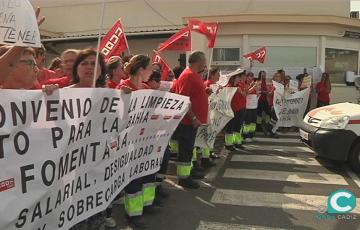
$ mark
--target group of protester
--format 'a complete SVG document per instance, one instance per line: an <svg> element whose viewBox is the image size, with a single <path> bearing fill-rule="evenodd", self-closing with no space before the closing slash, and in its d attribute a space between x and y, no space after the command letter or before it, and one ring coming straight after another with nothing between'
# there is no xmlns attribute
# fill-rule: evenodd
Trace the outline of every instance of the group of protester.
<svg viewBox="0 0 360 230"><path fill-rule="evenodd" d="M108 88L122 90L127 93L142 89L159 89L162 78L162 72L160 63L152 63L149 57L143 54L131 56L112 56L107 60L94 49L86 49L82 50L70 49L64 51L59 58L53 60L49 68L45 68L46 50L44 46L35 49L31 48L2 45L0 49L0 84L3 89L23 89L30 90L41 89L47 94L52 94L54 90L61 88ZM147 213L157 212L162 205L162 199L170 196L161 185L167 170L167 166L172 152L177 154L177 168L178 184L183 187L195 189L200 187L197 180L205 177L204 169L215 165L213 161L219 157L209 149L195 148L195 142L197 127L208 124L209 95L213 94L212 85L218 82L220 75L220 69L215 67L207 70L206 57L204 53L199 51L193 51L188 58L188 68L175 67L167 77L166 81L172 81L171 92L189 97L192 105L176 130L164 155L163 161L159 172L132 181L124 188L124 203L127 220L133 225L139 228L147 227L143 216ZM275 87L267 80L265 71L261 71L256 79L252 72L240 68L226 75L228 83L220 87L236 87L236 92L231 101L231 107L235 115L225 127L225 148L231 151L244 148L243 143L251 142L257 129L261 129L266 136L277 137L276 132L273 128L277 120L273 105L273 98ZM104 229L104 226L114 227L116 224L112 216L111 206L106 211L97 214L71 228L72 229ZM329 95L331 88L329 80L329 75L325 73L316 88L319 95L317 105L322 106L329 103ZM271 79L288 87L290 77L285 75L285 71L279 70ZM298 75L299 89L304 75ZM257 102L250 104L246 102L250 100Z"/></svg>

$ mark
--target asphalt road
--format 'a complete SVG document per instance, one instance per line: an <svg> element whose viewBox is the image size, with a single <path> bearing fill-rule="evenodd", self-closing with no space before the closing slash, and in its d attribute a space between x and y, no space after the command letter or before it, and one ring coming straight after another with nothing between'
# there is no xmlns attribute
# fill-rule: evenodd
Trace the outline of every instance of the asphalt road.
<svg viewBox="0 0 360 230"><path fill-rule="evenodd" d="M279 139L265 138L259 134L252 143L247 143L245 151L228 152L223 149L223 142L221 136L216 143L216 151L221 154L221 159L217 160L217 166L208 170L206 178L201 182L201 188L197 190L189 190L176 186L175 167L174 162L170 163L169 174L165 184L172 197L162 201L164 205L159 213L145 216L149 229L160 230L203 230L207 229L218 230L251 229L343 229L349 230L360 229L360 199L357 202L357 206L351 215L339 217L344 218L352 218L351 220L333 219L321 213L327 203L328 196L333 192L339 189L346 189L352 191L356 196L360 197L360 175L352 172L343 164L315 158L314 153L299 141L297 133L281 135ZM117 227L111 229L129 229L124 218L124 206L115 204L113 215L117 222Z"/></svg>

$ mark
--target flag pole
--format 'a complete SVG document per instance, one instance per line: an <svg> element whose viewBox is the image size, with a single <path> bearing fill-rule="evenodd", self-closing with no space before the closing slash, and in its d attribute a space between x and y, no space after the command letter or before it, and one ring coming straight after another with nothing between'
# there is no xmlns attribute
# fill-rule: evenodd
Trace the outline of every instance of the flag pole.
<svg viewBox="0 0 360 230"><path fill-rule="evenodd" d="M99 29L98 33L98 37L96 57L95 68L94 73L93 82L92 86L95 88L96 87L96 83L97 77L96 75L98 67L100 49L101 35L103 24L104 17L105 5L105 0L103 0L102 7L102 13L101 15Z"/></svg>
<svg viewBox="0 0 360 230"><path fill-rule="evenodd" d="M210 70L212 61L213 53L214 48L211 48L209 62L208 67L207 80L209 80Z"/></svg>

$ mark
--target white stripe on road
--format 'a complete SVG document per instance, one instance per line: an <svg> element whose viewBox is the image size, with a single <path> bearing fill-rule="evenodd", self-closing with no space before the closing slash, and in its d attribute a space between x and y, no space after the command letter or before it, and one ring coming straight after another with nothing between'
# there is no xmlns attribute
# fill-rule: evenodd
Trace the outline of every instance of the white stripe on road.
<svg viewBox="0 0 360 230"><path fill-rule="evenodd" d="M195 230L276 230L286 230L288 229L280 228L273 228L260 226L248 225L233 224L229 223L212 222L204 221L200 221L200 223L197 229Z"/></svg>
<svg viewBox="0 0 360 230"><path fill-rule="evenodd" d="M290 138L267 138L259 137L255 137L254 136L253 141L260 142L265 142L282 143L302 143L300 139Z"/></svg>
<svg viewBox="0 0 360 230"><path fill-rule="evenodd" d="M233 155L231 161L240 162L249 162L270 163L275 163L284 164L299 165L320 166L322 165L314 158L308 156L308 154L301 156L299 155L301 154L297 154L297 157L288 157L276 155L258 155L252 154L254 155Z"/></svg>
<svg viewBox="0 0 360 230"><path fill-rule="evenodd" d="M251 191L237 190L217 189L214 194L211 200L212 203L244 206L261 207L275 208L288 209L303 210L316 211L322 206L326 205L327 203L328 196L309 195L299 194L284 194L278 193L256 192ZM357 204L355 209L350 213L360 214L360 199L357 199Z"/></svg>
<svg viewBox="0 0 360 230"><path fill-rule="evenodd" d="M344 185L348 185L345 179L340 175L335 174L319 173L294 172L282 171L257 170L251 169L226 169L225 174L224 172L224 177L240 179L247 179L264 180L279 181L283 181L299 183L308 183L325 184Z"/></svg>
<svg viewBox="0 0 360 230"><path fill-rule="evenodd" d="M244 149L261 150L265 150L267 151L272 150L284 152L301 152L314 153L310 148L306 147L300 147L288 146L262 145L247 144L243 146L246 148Z"/></svg>

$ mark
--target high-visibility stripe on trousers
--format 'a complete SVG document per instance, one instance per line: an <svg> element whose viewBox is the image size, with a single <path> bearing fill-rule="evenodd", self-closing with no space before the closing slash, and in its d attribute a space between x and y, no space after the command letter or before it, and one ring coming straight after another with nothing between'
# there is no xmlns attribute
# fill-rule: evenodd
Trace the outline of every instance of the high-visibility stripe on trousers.
<svg viewBox="0 0 360 230"><path fill-rule="evenodd" d="M125 193L124 206L125 204L125 210L128 216L138 216L142 215L143 211L144 204L143 201L143 191L140 191L134 194L129 194Z"/></svg>
<svg viewBox="0 0 360 230"><path fill-rule="evenodd" d="M171 139L169 143L170 152L174 153L178 153L179 152L178 141L176 140Z"/></svg>
<svg viewBox="0 0 360 230"><path fill-rule="evenodd" d="M191 162L187 163L188 162L177 162L177 176L182 179L188 178L189 177L191 172L192 166Z"/></svg>
<svg viewBox="0 0 360 230"><path fill-rule="evenodd" d="M145 206L149 206L153 204L155 197L155 195L156 183L146 183L144 184L143 185L143 205Z"/></svg>
<svg viewBox="0 0 360 230"><path fill-rule="evenodd" d="M201 148L202 152L201 150L201 157L204 158L209 158L210 156L210 148Z"/></svg>
<svg viewBox="0 0 360 230"><path fill-rule="evenodd" d="M234 137L232 133L226 133L225 136L225 144L226 146L230 146L234 145L235 142Z"/></svg>
<svg viewBox="0 0 360 230"><path fill-rule="evenodd" d="M234 144L242 144L244 140L244 139L241 133L236 132L234 133L233 134Z"/></svg>

